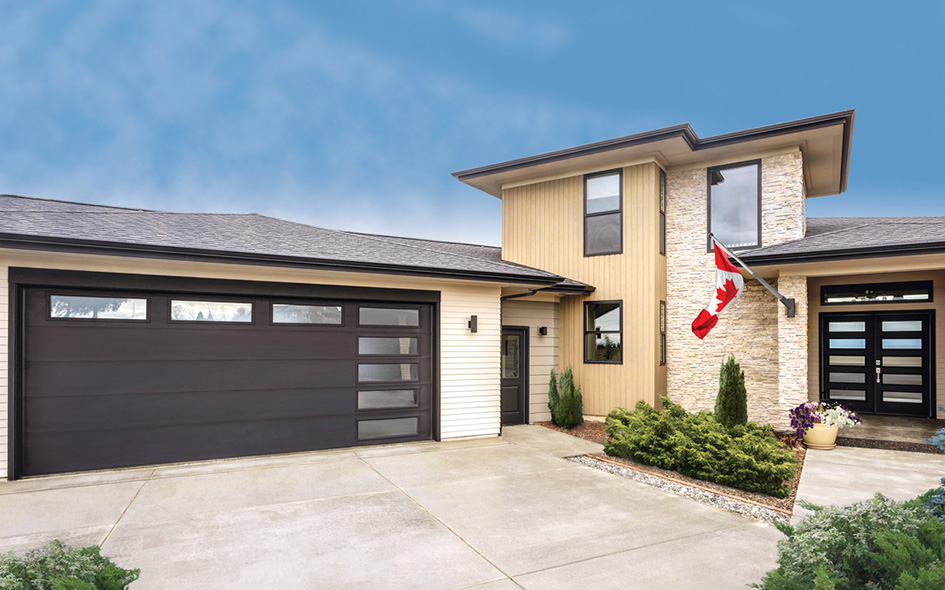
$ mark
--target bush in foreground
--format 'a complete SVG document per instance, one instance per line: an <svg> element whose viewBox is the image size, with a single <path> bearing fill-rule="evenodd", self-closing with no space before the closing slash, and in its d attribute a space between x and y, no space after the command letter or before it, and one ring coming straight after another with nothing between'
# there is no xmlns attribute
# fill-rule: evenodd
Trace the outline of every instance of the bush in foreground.
<svg viewBox="0 0 945 590"><path fill-rule="evenodd" d="M115 565L108 558L101 555L99 546L92 546L79 549L70 547L57 540L44 547L28 552L24 557L17 557L11 553L0 555L0 589L5 590L126 590L131 583L139 577L140 569L126 570Z"/></svg>
<svg viewBox="0 0 945 590"><path fill-rule="evenodd" d="M607 416L606 429L612 440L605 445L607 455L627 458L645 464L676 471L687 476L753 492L758 492L781 498L790 492L783 482L792 478L796 471L796 457L794 452L783 447L774 436L771 428L753 423L726 428L709 412L690 414L664 397L662 410L657 410L641 401L633 411L617 408Z"/></svg>
<svg viewBox="0 0 945 590"><path fill-rule="evenodd" d="M788 538L779 542L779 567L767 573L763 581L754 587L766 590L855 590L860 589L883 590L939 590L945 587L945 524L932 517L919 500L896 502L878 495L871 500L841 507L832 506L823 508L802 502L802 506L815 511L796 526L777 525Z"/></svg>
<svg viewBox="0 0 945 590"><path fill-rule="evenodd" d="M583 423L583 401L580 386L575 386L571 367L569 366L561 375L560 380L556 378L555 372L552 368L549 389L549 407L552 423L557 426L569 429Z"/></svg>

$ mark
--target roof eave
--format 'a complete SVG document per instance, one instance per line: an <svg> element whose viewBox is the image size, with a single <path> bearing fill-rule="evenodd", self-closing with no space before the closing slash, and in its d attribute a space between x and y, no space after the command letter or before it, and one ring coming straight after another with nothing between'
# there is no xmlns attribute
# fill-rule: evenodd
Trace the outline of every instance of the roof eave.
<svg viewBox="0 0 945 590"><path fill-rule="evenodd" d="M792 264L826 262L843 260L929 254L936 254L945 252L945 242L929 242L929 243L856 248L818 252L805 252L774 254L767 255L763 254L756 255L744 254L739 257L749 266L768 266Z"/></svg>

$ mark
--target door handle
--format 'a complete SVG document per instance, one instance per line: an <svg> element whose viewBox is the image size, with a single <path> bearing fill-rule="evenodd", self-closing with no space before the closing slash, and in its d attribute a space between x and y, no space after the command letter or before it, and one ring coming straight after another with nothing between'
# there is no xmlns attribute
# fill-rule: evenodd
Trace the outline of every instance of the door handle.
<svg viewBox="0 0 945 590"><path fill-rule="evenodd" d="M881 367L876 367L876 383L881 383Z"/></svg>

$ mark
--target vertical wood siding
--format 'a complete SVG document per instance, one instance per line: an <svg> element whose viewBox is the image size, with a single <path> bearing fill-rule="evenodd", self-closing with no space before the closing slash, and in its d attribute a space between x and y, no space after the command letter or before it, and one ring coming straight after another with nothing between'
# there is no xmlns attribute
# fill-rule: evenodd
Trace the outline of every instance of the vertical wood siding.
<svg viewBox="0 0 945 590"><path fill-rule="evenodd" d="M561 298L560 315L562 334L560 345L560 367L572 366L577 384L582 385L585 414L604 415L615 407L631 407L641 399L653 404L656 392L665 392L665 368L659 368L658 316L660 299L665 299L665 257L659 254L659 213L658 192L659 170L655 162L623 168L623 254L584 257L583 176L576 176L503 190L503 256L506 260L544 269L594 286L597 290L589 297L570 296ZM623 364L585 364L583 349L583 315L584 301L623 300Z"/></svg>
<svg viewBox="0 0 945 590"><path fill-rule="evenodd" d="M529 391L528 408L529 422L546 421L550 420L548 405L548 389L551 370L559 371L559 340L560 336L559 315L559 306L557 302L522 299L505 301L502 305L502 324L512 326L527 326L529 333L529 375L528 383ZM540 326L548 327L548 333L544 336L539 335L538 330Z"/></svg>

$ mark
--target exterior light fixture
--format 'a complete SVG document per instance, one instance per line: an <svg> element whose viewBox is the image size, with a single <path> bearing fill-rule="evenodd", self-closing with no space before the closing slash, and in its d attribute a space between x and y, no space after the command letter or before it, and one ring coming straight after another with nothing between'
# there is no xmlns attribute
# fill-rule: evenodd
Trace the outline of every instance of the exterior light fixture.
<svg viewBox="0 0 945 590"><path fill-rule="evenodd" d="M471 333L477 333L478 329L478 315L471 315L468 324L469 329Z"/></svg>
<svg viewBox="0 0 945 590"><path fill-rule="evenodd" d="M546 336L548 333L548 329L546 326L542 326L538 328L538 334L542 336Z"/></svg>

